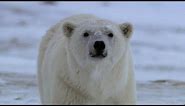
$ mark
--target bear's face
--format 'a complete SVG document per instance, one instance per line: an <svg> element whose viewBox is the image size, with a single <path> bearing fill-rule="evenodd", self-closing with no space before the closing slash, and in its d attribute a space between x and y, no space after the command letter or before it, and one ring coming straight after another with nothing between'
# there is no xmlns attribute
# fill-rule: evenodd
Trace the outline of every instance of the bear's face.
<svg viewBox="0 0 185 106"><path fill-rule="evenodd" d="M79 25L74 25L71 23L65 23L63 27L64 29L64 33L67 37L68 41L68 48L76 60L81 66L94 65L98 64L102 62L108 62L112 64L119 60L124 53L127 47L128 40L131 34L132 30L132 29L131 25L127 23L119 25L116 24L112 22L103 20L92 20L94 21L89 21L83 22Z"/></svg>

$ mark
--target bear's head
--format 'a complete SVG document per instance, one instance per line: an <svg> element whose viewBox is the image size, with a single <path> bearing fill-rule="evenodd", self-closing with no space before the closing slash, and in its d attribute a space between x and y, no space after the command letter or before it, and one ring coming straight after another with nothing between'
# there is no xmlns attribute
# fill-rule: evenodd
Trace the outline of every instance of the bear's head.
<svg viewBox="0 0 185 106"><path fill-rule="evenodd" d="M95 20L90 20L84 21L80 23L77 25L71 22L65 22L63 25L63 31L68 40L68 47L67 47L69 51L80 65L82 66L91 65L96 65L106 61L110 63L111 64L115 64L125 53L127 49L128 45L129 38L131 37L132 33L132 25L129 23L117 24L108 20L97 19Z"/></svg>

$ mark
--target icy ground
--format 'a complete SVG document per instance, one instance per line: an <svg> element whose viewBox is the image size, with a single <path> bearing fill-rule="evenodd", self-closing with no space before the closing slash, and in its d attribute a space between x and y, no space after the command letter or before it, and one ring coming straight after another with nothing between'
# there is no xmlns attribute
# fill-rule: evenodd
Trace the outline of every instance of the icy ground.
<svg viewBox="0 0 185 106"><path fill-rule="evenodd" d="M0 2L0 104L40 104L37 85L36 68L36 62L37 58L39 41L49 27L53 25L63 18L74 14L85 13L89 13L94 14L100 17L109 19L119 23L127 21L133 23L134 29L134 33L131 40L131 44L134 58L137 83L138 100L138 104L185 104L185 45L185 3L183 2L138 2L89 2L84 3L76 2Z"/></svg>

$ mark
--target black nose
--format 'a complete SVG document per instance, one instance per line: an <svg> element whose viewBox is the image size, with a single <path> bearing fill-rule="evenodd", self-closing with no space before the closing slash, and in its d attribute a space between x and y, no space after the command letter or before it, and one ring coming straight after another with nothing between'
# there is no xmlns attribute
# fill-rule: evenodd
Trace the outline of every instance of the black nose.
<svg viewBox="0 0 185 106"><path fill-rule="evenodd" d="M105 49L105 45L103 41L96 41L94 44L94 49L97 51L103 51Z"/></svg>

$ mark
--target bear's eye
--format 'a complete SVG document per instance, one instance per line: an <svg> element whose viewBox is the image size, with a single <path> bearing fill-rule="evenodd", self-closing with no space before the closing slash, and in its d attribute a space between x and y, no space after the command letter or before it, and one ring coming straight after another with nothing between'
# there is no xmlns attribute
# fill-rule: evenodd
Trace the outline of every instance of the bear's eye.
<svg viewBox="0 0 185 106"><path fill-rule="evenodd" d="M109 33L108 36L112 38L113 37L113 33Z"/></svg>
<svg viewBox="0 0 185 106"><path fill-rule="evenodd" d="M85 37L88 37L89 35L90 34L86 32L82 35Z"/></svg>

